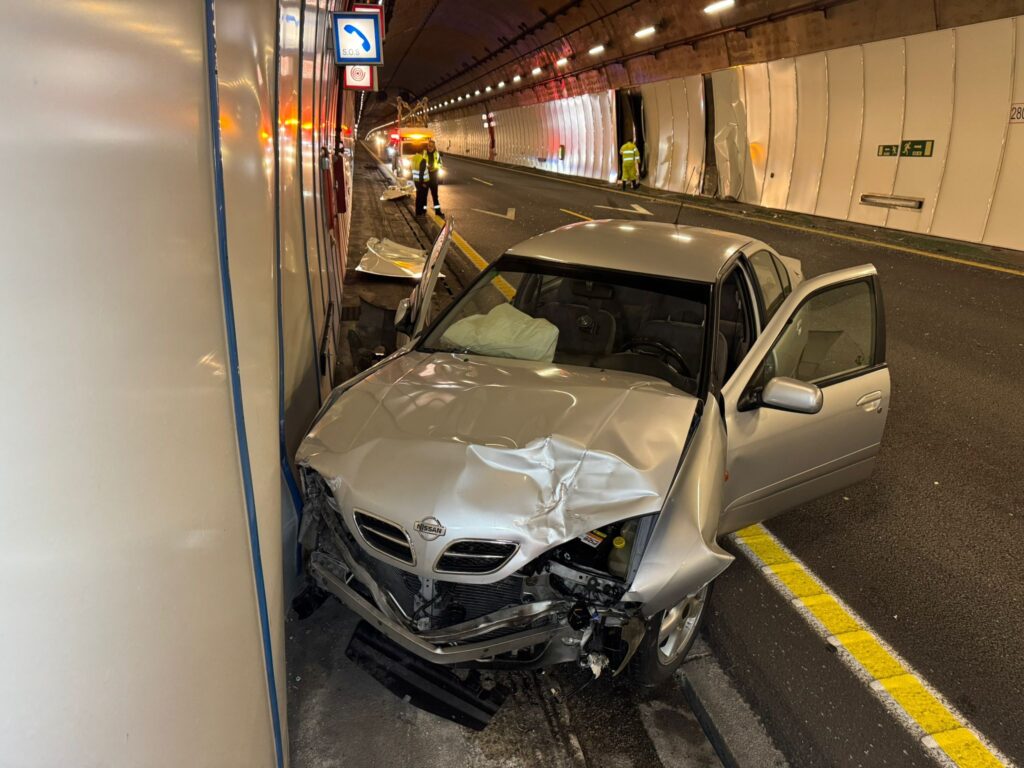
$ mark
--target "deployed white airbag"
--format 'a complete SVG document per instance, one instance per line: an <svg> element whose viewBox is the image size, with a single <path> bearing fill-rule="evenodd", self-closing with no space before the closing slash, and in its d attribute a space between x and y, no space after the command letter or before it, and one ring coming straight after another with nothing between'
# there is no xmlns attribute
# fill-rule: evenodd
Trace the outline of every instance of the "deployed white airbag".
<svg viewBox="0 0 1024 768"><path fill-rule="evenodd" d="M452 324L442 336L441 343L452 348L470 350L476 354L542 362L552 362L558 338L558 327L546 320L529 316L509 304L502 303L484 315L477 314L462 319Z"/></svg>

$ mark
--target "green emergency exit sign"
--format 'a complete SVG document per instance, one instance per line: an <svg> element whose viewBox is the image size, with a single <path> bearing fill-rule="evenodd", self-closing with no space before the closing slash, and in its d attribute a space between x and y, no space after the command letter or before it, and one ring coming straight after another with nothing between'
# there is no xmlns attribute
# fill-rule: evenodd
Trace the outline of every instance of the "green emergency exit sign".
<svg viewBox="0 0 1024 768"><path fill-rule="evenodd" d="M903 140L900 145L900 157L931 157L933 154L934 144L934 140Z"/></svg>
<svg viewBox="0 0 1024 768"><path fill-rule="evenodd" d="M888 145L878 145L877 156L898 156L900 145L896 144L890 144Z"/></svg>

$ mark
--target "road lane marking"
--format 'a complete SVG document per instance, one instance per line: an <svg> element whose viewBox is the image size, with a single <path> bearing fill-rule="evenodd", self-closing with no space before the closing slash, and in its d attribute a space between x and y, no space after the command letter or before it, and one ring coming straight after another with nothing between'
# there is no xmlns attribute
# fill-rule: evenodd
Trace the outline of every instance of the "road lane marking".
<svg viewBox="0 0 1024 768"><path fill-rule="evenodd" d="M481 209L470 209L476 212L493 216L511 221L515 221L516 215L516 209L511 207L507 209L505 214Z"/></svg>
<svg viewBox="0 0 1024 768"><path fill-rule="evenodd" d="M630 208L624 208L605 205L596 205L593 207L622 212L648 216L653 216L653 213L639 205L634 203Z"/></svg>
<svg viewBox="0 0 1024 768"><path fill-rule="evenodd" d="M858 616L824 585L818 577L761 524L739 530L734 537L742 552L768 579L772 586L791 602L817 632L836 649L843 661L858 677L867 681L872 691L909 731L941 762L950 763L961 768L992 768L1012 766L1011 762L992 745L954 708L947 702Z"/></svg>
<svg viewBox="0 0 1024 768"><path fill-rule="evenodd" d="M498 166L502 170L548 180L587 188L596 191L628 196L647 201L667 205L673 205L714 214L832 238L878 248L882 248L975 268L1024 277L1024 269L1006 267L932 252L907 246L862 238L817 228L782 222L772 219L740 213L726 211L710 206L662 198L635 192L625 191L569 179L502 166ZM476 164L485 165L483 161L465 157L458 158Z"/></svg>
<svg viewBox="0 0 1024 768"><path fill-rule="evenodd" d="M488 186L493 186L495 185L491 182L481 179L477 177L470 177L474 180L484 184Z"/></svg>
<svg viewBox="0 0 1024 768"><path fill-rule="evenodd" d="M482 271L488 268L488 262L457 232L452 230L452 239L459 248L476 267ZM503 277L498 277L493 280L495 286L510 300L515 296L515 289ZM442 229L446 222L430 210L427 215Z"/></svg>
<svg viewBox="0 0 1024 768"><path fill-rule="evenodd" d="M560 211L567 214L574 216L587 221L592 221L593 218L577 212L572 210L562 208Z"/></svg>

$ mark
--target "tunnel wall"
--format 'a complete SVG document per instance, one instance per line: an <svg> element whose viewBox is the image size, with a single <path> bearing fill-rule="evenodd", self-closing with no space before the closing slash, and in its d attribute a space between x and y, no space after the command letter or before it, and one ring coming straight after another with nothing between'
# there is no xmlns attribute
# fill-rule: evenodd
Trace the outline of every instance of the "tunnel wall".
<svg viewBox="0 0 1024 768"><path fill-rule="evenodd" d="M1024 104L1024 17L1015 17L711 72L715 120L712 134L706 135L703 117L706 101L700 75L642 84L647 141L646 182L654 187L695 194L700 188L706 140L715 143L719 195L758 205L1004 247L1024 249L1024 229L1016 218L1024 192L1024 120L1010 121L1011 106ZM577 160L554 168L550 151L564 143L570 156L600 137L581 107L587 96L495 111L496 160L602 179ZM480 157L486 131L479 116L454 120L445 116L436 123L439 136L453 135L450 151ZM896 195L924 200L921 210L893 209L861 204L861 194ZM879 147L916 139L933 141L931 157L879 155ZM502 125L542 125L541 141L520 142L516 133L502 130ZM568 114L563 122L539 119L537 115ZM530 150L543 150L545 161L534 160ZM574 126L587 126L584 136L572 133Z"/></svg>
<svg viewBox="0 0 1024 768"><path fill-rule="evenodd" d="M614 118L614 93L606 91L488 113L471 114L432 123L441 150L457 154L596 179L607 179L617 172L617 149ZM491 158L487 122L494 122L495 156Z"/></svg>
<svg viewBox="0 0 1024 768"><path fill-rule="evenodd" d="M319 53L334 4L243 0L167 3L134 1L117 4L18 4L9 8L0 32L0 100L19 105L20 117L0 125L0 164L15 183L1 188L0 346L4 351L0 454L0 600L8 620L0 636L0 766L285 766L287 758L283 608L295 576L295 528L299 503L289 461L333 374L332 360L320 374L330 301L337 301L348 214L327 216L319 153L335 133L335 68Z"/></svg>

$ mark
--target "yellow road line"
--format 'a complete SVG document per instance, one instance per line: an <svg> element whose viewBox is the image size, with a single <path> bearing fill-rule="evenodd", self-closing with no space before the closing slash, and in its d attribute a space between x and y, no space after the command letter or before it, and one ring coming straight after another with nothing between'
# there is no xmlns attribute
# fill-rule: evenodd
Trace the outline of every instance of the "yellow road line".
<svg viewBox="0 0 1024 768"><path fill-rule="evenodd" d="M458 232L452 231L452 239L459 248L476 267L482 271L488 267L488 263ZM515 289L504 278L498 277L493 281L498 289L510 300L515 296ZM445 225L445 221L429 210L428 215L438 226L443 228Z"/></svg>
<svg viewBox="0 0 1024 768"><path fill-rule="evenodd" d="M567 214L577 217L584 220L592 221L594 217L590 217L572 210L562 208L560 211Z"/></svg>
<svg viewBox="0 0 1024 768"><path fill-rule="evenodd" d="M773 586L800 608L810 624L834 646L843 651L842 658L860 677L869 679L871 688L889 708L897 712L904 725L917 735L923 734L922 743L930 750L940 750L959 768L993 768L1012 765L1008 759L987 743L965 718L940 697L918 674L874 633L869 626L846 606L796 557L761 524L739 530L734 537L744 554L768 576Z"/></svg>
<svg viewBox="0 0 1024 768"><path fill-rule="evenodd" d="M777 227L819 235L839 240L892 250L942 261L1017 276L1024 276L1024 270L985 263L936 253L916 248L867 239L821 229L782 222L772 219L740 213L725 211L718 208L632 192L608 188L591 183L582 182L508 167L500 166L502 170L520 174L583 187L597 191L604 191L618 195L624 195L666 205L678 205L686 208L728 217L770 225ZM472 158L459 158L482 165L487 164Z"/></svg>

